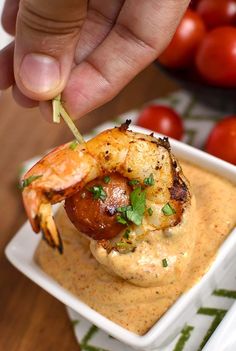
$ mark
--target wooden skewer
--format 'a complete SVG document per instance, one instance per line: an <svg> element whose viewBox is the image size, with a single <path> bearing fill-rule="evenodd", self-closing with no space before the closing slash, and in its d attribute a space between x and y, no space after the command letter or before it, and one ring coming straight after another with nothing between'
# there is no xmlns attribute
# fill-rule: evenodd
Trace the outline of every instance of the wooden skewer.
<svg viewBox="0 0 236 351"><path fill-rule="evenodd" d="M61 116L71 131L78 142L78 143L82 144L85 142L82 135L81 134L78 130L71 118L64 108L61 101L61 95L59 95L52 100L53 114L53 122L56 123L60 123L60 118Z"/></svg>

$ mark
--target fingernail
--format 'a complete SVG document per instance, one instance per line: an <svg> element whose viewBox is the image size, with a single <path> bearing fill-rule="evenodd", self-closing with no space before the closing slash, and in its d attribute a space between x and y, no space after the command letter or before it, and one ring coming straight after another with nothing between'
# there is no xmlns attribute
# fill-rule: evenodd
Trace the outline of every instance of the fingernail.
<svg viewBox="0 0 236 351"><path fill-rule="evenodd" d="M54 89L59 85L60 81L60 71L59 62L54 58L50 56L39 54L32 53L26 55L23 60L20 69L19 75L22 82L26 89L36 93L45 93L50 91Z"/></svg>

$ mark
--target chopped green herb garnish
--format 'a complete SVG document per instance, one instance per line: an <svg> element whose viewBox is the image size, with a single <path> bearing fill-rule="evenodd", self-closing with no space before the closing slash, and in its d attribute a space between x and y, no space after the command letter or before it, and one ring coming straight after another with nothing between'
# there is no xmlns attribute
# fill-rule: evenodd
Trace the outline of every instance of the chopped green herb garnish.
<svg viewBox="0 0 236 351"><path fill-rule="evenodd" d="M132 251L134 247L133 246L133 245L126 242L125 242L119 241L121 242L117 242L116 245L117 248L125 251L128 252Z"/></svg>
<svg viewBox="0 0 236 351"><path fill-rule="evenodd" d="M150 176L144 179L144 184L148 186L150 186L154 185L154 180L153 173L152 173L149 175Z"/></svg>
<svg viewBox="0 0 236 351"><path fill-rule="evenodd" d="M124 234L123 236L125 239L129 239L129 235L131 231L130 229L127 229Z"/></svg>
<svg viewBox="0 0 236 351"><path fill-rule="evenodd" d="M33 176L29 176L28 178L22 180L22 183L20 188L23 189L28 186L33 182L38 179L42 177L42 175L31 175Z"/></svg>
<svg viewBox="0 0 236 351"><path fill-rule="evenodd" d="M164 268L168 267L168 262L166 258L165 257L162 261L162 264Z"/></svg>
<svg viewBox="0 0 236 351"><path fill-rule="evenodd" d="M137 188L131 192L130 197L131 206L122 206L117 208L117 212L121 213L120 214L117 218L118 223L124 224L128 224L128 221L132 222L137 225L140 225L142 222L145 210L146 202L146 192L141 189L143 188L139 187Z"/></svg>
<svg viewBox="0 0 236 351"><path fill-rule="evenodd" d="M110 176L105 176L104 179L103 179L106 184L108 184L109 183L111 179Z"/></svg>
<svg viewBox="0 0 236 351"><path fill-rule="evenodd" d="M122 206L117 208L117 212L118 212L124 213L128 210L133 208L130 206Z"/></svg>
<svg viewBox="0 0 236 351"><path fill-rule="evenodd" d="M76 150L74 149L78 146L78 142L79 141L75 140L72 142L71 143L69 146L69 148L72 150Z"/></svg>
<svg viewBox="0 0 236 351"><path fill-rule="evenodd" d="M125 220L124 216L118 215L116 218L118 223L126 225L128 225L128 223L126 219Z"/></svg>
<svg viewBox="0 0 236 351"><path fill-rule="evenodd" d="M137 225L141 225L145 210L146 200L146 192L144 191L142 191L141 187L139 187L137 188L131 192L130 197L131 204L131 208L126 211L126 215L128 219L132 222Z"/></svg>
<svg viewBox="0 0 236 351"><path fill-rule="evenodd" d="M134 186L139 184L140 182L136 179L131 179L133 180L129 180L128 183L129 185Z"/></svg>
<svg viewBox="0 0 236 351"><path fill-rule="evenodd" d="M172 215L176 213L175 209L171 207L172 206L168 203L162 208L162 213L163 211L164 215L168 216Z"/></svg>
<svg viewBox="0 0 236 351"><path fill-rule="evenodd" d="M152 208L148 208L147 211L150 217L151 215L152 217L153 212Z"/></svg>
<svg viewBox="0 0 236 351"><path fill-rule="evenodd" d="M142 221L144 215L146 202L146 192L141 189L143 188L139 187L132 191L130 195L130 199L131 205L118 207L116 211L120 213L120 215L116 217L118 222L124 224L128 224L128 221L130 221L137 225L141 225Z"/></svg>
<svg viewBox="0 0 236 351"><path fill-rule="evenodd" d="M96 185L88 189L93 195L94 200L95 199L99 199L103 201L105 201L105 200L107 196L107 195L102 186L100 185Z"/></svg>

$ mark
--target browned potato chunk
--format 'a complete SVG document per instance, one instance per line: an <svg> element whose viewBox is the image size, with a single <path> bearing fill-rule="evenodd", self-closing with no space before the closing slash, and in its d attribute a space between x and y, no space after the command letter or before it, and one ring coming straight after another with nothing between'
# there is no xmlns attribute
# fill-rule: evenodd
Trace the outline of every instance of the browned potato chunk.
<svg viewBox="0 0 236 351"><path fill-rule="evenodd" d="M117 222L117 207L129 205L129 201L130 193L132 190L128 184L128 179L116 173L112 173L101 178L98 178L88 183L85 187L69 198L65 199L65 208L68 216L77 229L83 233L86 234L96 240L106 239L110 239L116 236L124 227L124 225Z"/></svg>

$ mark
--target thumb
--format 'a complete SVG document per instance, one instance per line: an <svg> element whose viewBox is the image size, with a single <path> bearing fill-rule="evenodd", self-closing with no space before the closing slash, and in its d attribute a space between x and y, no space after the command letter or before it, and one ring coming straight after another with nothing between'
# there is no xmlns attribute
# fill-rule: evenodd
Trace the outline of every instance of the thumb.
<svg viewBox="0 0 236 351"><path fill-rule="evenodd" d="M73 62L76 43L77 43L80 29L86 14L87 4L87 0L21 0L17 17L14 62L14 71L16 83L21 92L30 98L41 101L51 99L62 91L70 73Z"/></svg>

